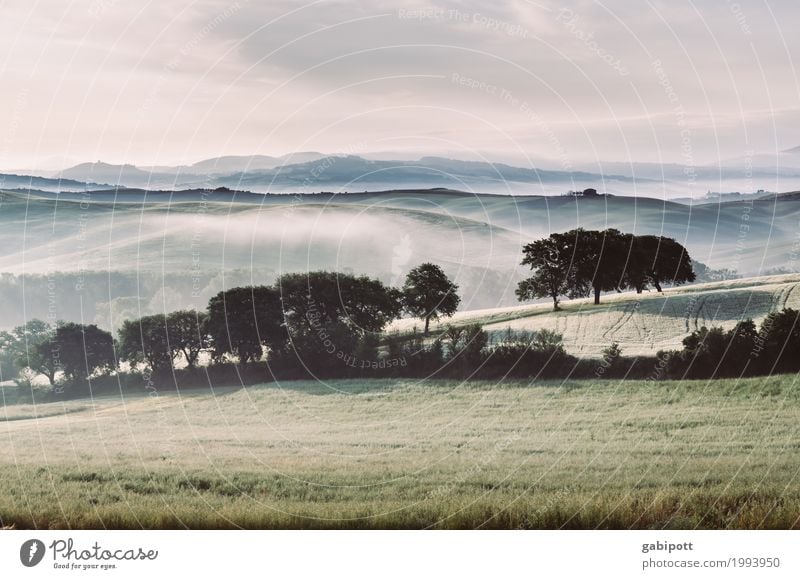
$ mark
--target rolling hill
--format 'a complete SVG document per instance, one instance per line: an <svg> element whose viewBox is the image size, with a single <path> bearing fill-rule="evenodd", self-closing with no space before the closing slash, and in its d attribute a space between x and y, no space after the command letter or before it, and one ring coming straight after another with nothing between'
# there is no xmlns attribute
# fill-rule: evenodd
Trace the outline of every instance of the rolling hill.
<svg viewBox="0 0 800 579"><path fill-rule="evenodd" d="M727 268L745 275L757 275L772 267L796 268L800 199L794 194L755 200L690 206L647 198L600 196L596 198L477 195L447 189L390 191L356 194L266 195L226 190L145 191L137 188L75 193L5 191L0 202L0 326L9 327L33 316L95 321L106 327L116 326L122 317L188 307L204 307L208 299L223 288L250 283L270 283L282 272L322 269L366 273L398 286L410 268L426 260L438 263L460 285L464 311L517 305L514 290L526 271L519 265L521 245L540 236L581 226L589 228L615 227L628 232L668 235L685 244L695 259L715 268Z"/></svg>

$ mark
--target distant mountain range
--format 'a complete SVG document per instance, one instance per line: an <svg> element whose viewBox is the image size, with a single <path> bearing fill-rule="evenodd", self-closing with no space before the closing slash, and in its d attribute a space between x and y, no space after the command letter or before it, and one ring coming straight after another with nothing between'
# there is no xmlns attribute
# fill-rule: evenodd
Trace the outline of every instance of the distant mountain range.
<svg viewBox="0 0 800 579"><path fill-rule="evenodd" d="M382 159L372 155L327 155L316 152L300 152L277 157L263 155L215 157L189 165L134 166L130 164L82 163L57 172L37 172L31 177L23 175L0 175L0 186L7 189L28 188L52 191L97 189L97 186L177 190L181 189L225 187L263 193L282 193L330 191L337 192L440 187L479 192L522 194L558 194L590 187L614 194L676 197L695 196L711 191L752 193L758 190L795 190L800 183L800 146L773 154L762 153L709 165L687 166L672 163L608 162L577 163L568 170L551 161L539 160L536 167L523 167L502 163L461 160L438 156L428 156L417 159Z"/></svg>
<svg viewBox="0 0 800 579"><path fill-rule="evenodd" d="M101 162L80 164L60 172L57 176L64 179L89 183L102 183L113 186L158 188L225 187L263 192L303 191L326 189L366 190L382 184L390 188L439 185L466 189L487 184L501 187L505 182L532 184L555 183L567 188L573 184L595 184L610 180L630 183L632 178L621 175L603 175L582 171L563 171L523 168L502 164L457 160L440 157L423 157L417 161L397 160L375 160L353 155L327 156L317 153L301 153L283 157L255 156L229 156L205 160L188 166L165 166L139 167L131 165L113 165Z"/></svg>

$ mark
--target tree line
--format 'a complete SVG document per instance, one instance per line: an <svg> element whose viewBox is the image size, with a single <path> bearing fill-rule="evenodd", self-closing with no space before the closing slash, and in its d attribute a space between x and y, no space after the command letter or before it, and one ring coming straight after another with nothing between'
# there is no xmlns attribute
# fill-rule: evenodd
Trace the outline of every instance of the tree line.
<svg viewBox="0 0 800 579"><path fill-rule="evenodd" d="M424 263L410 270L401 289L388 287L378 280L365 276L322 271L283 275L272 285L231 288L211 297L206 311L185 310L124 321L116 337L95 325L60 322L53 324L32 320L7 332L0 332L0 376L4 380L17 375L28 385L36 376L43 376L56 389L86 390L92 376L120 371L123 365L134 371L145 370L158 377L173 371L180 362L190 370L196 367L203 352L207 352L214 363L237 361L243 364L266 359L277 368L322 372L358 357L361 362L377 363L380 334L389 323L406 313L422 319L427 335L431 320L452 315L460 304L457 287L436 264Z"/></svg>
<svg viewBox="0 0 800 579"><path fill-rule="evenodd" d="M527 377L567 378L590 377L696 377L755 374L796 369L793 356L800 344L800 331L796 327L797 312L790 310L769 315L759 331L751 320L742 322L730 331L703 328L684 338L682 351L661 352L655 357L625 358L616 344L609 344L601 361L579 359L566 353L560 335L545 330L490 336L480 325L446 326L430 337L430 321L453 315L460 302L457 287L436 264L424 263L410 270L401 288L394 288L367 276L323 271L281 275L273 285L235 287L212 296L205 311L185 310L125 320L115 336L94 325L33 320L0 335L0 376L3 380L19 375L20 383L29 387L35 376L43 376L58 394L84 394L99 377L112 375L165 381L194 372L204 358L206 371L220 373L234 368L236 380L243 380L248 368L258 370L252 381L263 381L270 376L290 379L314 376L328 378L374 376L377 369L385 376L484 378ZM562 297L585 297L593 293L597 304L601 293L629 288L637 291L693 281L692 260L685 248L673 239L651 235L638 236L609 229L603 231L578 229L540 239L524 246L522 264L531 267L531 276L518 285L519 300L550 298L556 310ZM423 321L423 331L402 335L384 333L387 326L405 313Z"/></svg>
<svg viewBox="0 0 800 579"><path fill-rule="evenodd" d="M719 327L701 327L683 339L681 350L661 352L657 355L667 376L673 378L733 378L795 372L800 371L800 312L790 307L783 310L769 313L758 328L752 319L746 319L737 323L735 327L727 331Z"/></svg>

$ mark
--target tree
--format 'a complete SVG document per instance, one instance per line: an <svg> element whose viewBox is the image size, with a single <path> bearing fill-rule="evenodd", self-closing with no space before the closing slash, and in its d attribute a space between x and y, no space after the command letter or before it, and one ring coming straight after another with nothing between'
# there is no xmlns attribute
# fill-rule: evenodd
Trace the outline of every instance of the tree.
<svg viewBox="0 0 800 579"><path fill-rule="evenodd" d="M204 312L185 310L169 313L166 318L166 327L173 360L179 352L183 356L189 368L194 368L201 351L209 346L209 341L206 331L208 315Z"/></svg>
<svg viewBox="0 0 800 579"><path fill-rule="evenodd" d="M43 358L49 358L52 362L57 361L67 380L73 386L86 382L97 370L107 370L116 367L113 336L95 325L84 325L73 323L66 323L57 327L53 336L39 345L38 350Z"/></svg>
<svg viewBox="0 0 800 579"><path fill-rule="evenodd" d="M119 338L119 352L121 358L132 363L146 363L154 373L160 373L171 367L173 357L169 345L167 333L166 317L163 313L154 315L145 316L137 320L126 320L118 332Z"/></svg>
<svg viewBox="0 0 800 579"><path fill-rule="evenodd" d="M194 366L201 351L209 345L205 329L207 316L204 312L178 311L168 315L160 314L146 316L136 320L125 320L119 332L119 343L120 357L134 363L146 362L154 372L162 372L171 368L175 360L183 356L190 368Z"/></svg>
<svg viewBox="0 0 800 579"><path fill-rule="evenodd" d="M291 328L297 328L300 323L306 325L311 319L315 320L315 324L326 325L337 321L345 324L358 335L363 335L368 332L380 332L390 322L398 317L402 309L401 296L397 290L385 286L381 281L364 276L322 271L313 271L308 273L285 274L276 281L276 286L279 292L287 325Z"/></svg>
<svg viewBox="0 0 800 579"><path fill-rule="evenodd" d="M296 357L306 369L316 372L331 372L357 357L358 346L368 344L372 335L382 331L389 322L399 317L402 307L399 291L385 286L381 281L364 276L322 271L313 271L308 273L285 274L276 281L276 287L280 293L286 327L290 340L287 353ZM361 354L368 351L367 346Z"/></svg>
<svg viewBox="0 0 800 579"><path fill-rule="evenodd" d="M524 246L523 251L524 256L521 264L530 266L533 275L519 283L516 294L519 301L550 297L553 301L553 311L559 311L559 296L567 294L570 288L569 272L573 253L569 237L563 234L555 233L544 239L537 240Z"/></svg>
<svg viewBox="0 0 800 579"><path fill-rule="evenodd" d="M635 290L639 294L647 288L652 279L652 275L655 253L649 240L652 239L658 239L653 236L633 236L631 243L627 262L624 274L623 285Z"/></svg>
<svg viewBox="0 0 800 579"><path fill-rule="evenodd" d="M626 273L627 284L639 293L650 281L659 293L663 283L670 283L674 285L695 281L696 276L693 270L691 258L685 248L674 239L665 237L649 235L634 236L631 249L629 263Z"/></svg>
<svg viewBox="0 0 800 579"><path fill-rule="evenodd" d="M800 311L785 307L781 312L772 312L766 316L761 325L757 342L760 347L757 352L762 370L769 373L780 372L793 372L800 369Z"/></svg>
<svg viewBox="0 0 800 579"><path fill-rule="evenodd" d="M602 291L618 290L624 284L625 268L632 236L623 234L615 229L608 229L604 231L586 230L580 228L563 234L572 240L575 248L573 261L571 266L575 271L570 277L571 291L573 295L585 295L586 289L591 288L594 294L594 304L600 304L600 295Z"/></svg>
<svg viewBox="0 0 800 579"><path fill-rule="evenodd" d="M457 294L458 286L449 280L441 268L433 263L423 263L410 271L407 276L403 288L403 304L408 313L425 320L424 334L428 335L430 319L438 320L440 316L452 316L457 309L461 299Z"/></svg>
<svg viewBox="0 0 800 579"><path fill-rule="evenodd" d="M461 327L447 326L443 334L448 346L447 355L448 361L455 362L462 371L473 372L477 371L483 360L484 352L488 344L488 335L479 323Z"/></svg>
<svg viewBox="0 0 800 579"><path fill-rule="evenodd" d="M685 367L684 371L687 377L698 378L713 376L718 369L725 354L727 344L726 333L719 327L708 328L704 326L693 332L681 341L685 349L681 353Z"/></svg>
<svg viewBox="0 0 800 579"><path fill-rule="evenodd" d="M267 286L235 288L221 292L209 301L206 327L216 358L228 353L235 355L242 362L255 361L262 358L264 346L274 349L280 348L286 340L286 333L283 327L283 315L279 293L275 288Z"/></svg>
<svg viewBox="0 0 800 579"><path fill-rule="evenodd" d="M56 374L60 369L56 356L51 352L42 353L40 346L52 338L55 330L53 326L39 319L32 319L25 324L17 327L10 331L0 332L0 346L8 360L12 361L19 369L28 368L47 377L51 385L55 385ZM10 368L6 368L3 372L9 372ZM4 373L3 379L8 379Z"/></svg>

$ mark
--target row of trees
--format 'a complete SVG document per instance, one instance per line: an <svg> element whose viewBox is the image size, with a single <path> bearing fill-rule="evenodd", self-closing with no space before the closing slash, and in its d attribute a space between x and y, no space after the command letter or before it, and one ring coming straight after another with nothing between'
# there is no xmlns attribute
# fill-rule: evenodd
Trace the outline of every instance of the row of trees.
<svg viewBox="0 0 800 579"><path fill-rule="evenodd" d="M85 382L94 372L116 368L115 344L111 334L93 325L85 325L73 323L62 323L50 325L40 320L32 320L24 325L15 328L10 332L0 332L0 375L4 381L13 376L22 375L24 380L29 381L36 375L44 375L52 386L56 385L57 375L62 375L68 384Z"/></svg>
<svg viewBox="0 0 800 579"><path fill-rule="evenodd" d="M682 340L683 350L658 353L658 358L666 361L667 374L674 378L698 378L756 376L800 371L800 323L800 312L789 307L781 311L768 314L759 327L750 319L744 320L728 331L718 327L701 327Z"/></svg>
<svg viewBox="0 0 800 579"><path fill-rule="evenodd" d="M454 314L459 304L458 288L438 266L426 262L410 271L401 289L390 287L371 277L322 271L281 276L273 285L233 288L211 297L206 311L179 311L124 321L116 338L96 326L67 323L48 324L36 319L0 335L0 375L5 380L18 370L28 382L35 375L45 376L53 387L87 385L92 375L119 370L125 363L135 370L147 368L154 375L165 375L184 363L191 371L205 353L215 362L237 361L252 367L265 359L272 372L292 377L313 374L326 377L357 376L359 371L379 367L389 370L381 375L482 377L486 378L542 376L557 378L596 376L650 377L654 368L663 369L663 377L699 377L752 375L800 370L800 329L795 309L769 314L759 329L748 319L731 330L701 328L685 338L681 351L659 352L657 358L625 359L615 345L609 348L600 372L596 361L582 361L566 354L559 336L544 330L530 334L508 334L505 339L494 340L478 325L445 328L434 340L426 339L431 321ZM651 285L660 292L663 285L693 281L692 262L684 247L671 238L624 234L616 230L594 231L580 229L552 235L524 246L524 264L530 266L533 275L518 286L519 299L551 297L556 310L561 296L581 297L594 292L596 303L601 292L633 288L639 293ZM423 335L387 336L382 333L388 324L406 312L424 321Z"/></svg>
<svg viewBox="0 0 800 579"><path fill-rule="evenodd" d="M519 283L516 293L519 301L547 298L552 298L554 310L559 310L559 300L563 295L572 298L585 297L593 293L595 304L600 304L600 294L605 291L620 291L626 288L635 289L639 294L650 285L660 292L664 283L677 285L695 280L691 258L685 248L673 239L659 236L626 234L615 229L599 230L585 230L581 228L562 233L555 233L546 238L524 245L522 264L531 267L532 275Z"/></svg>
<svg viewBox="0 0 800 579"><path fill-rule="evenodd" d="M207 351L215 361L237 360L243 363L261 360L268 352L271 362L313 370L322 369L359 355L372 361L377 358L378 334L391 322L406 312L423 320L427 335L430 321L454 314L459 304L458 286L449 280L440 267L425 262L410 271L402 288L392 288L373 278L322 271L282 275L273 286L240 287L221 292L210 300L207 311L182 311L147 316L123 322L116 341L111 334L93 325L66 323L49 324L35 319L9 332L0 332L0 373L4 379L16 374L14 367L29 381L36 375L45 376L53 387L61 375L67 385L84 384L92 374L117 369L123 361L134 368L145 366L155 375L171 371L180 360L191 369L197 365L202 352Z"/></svg>

